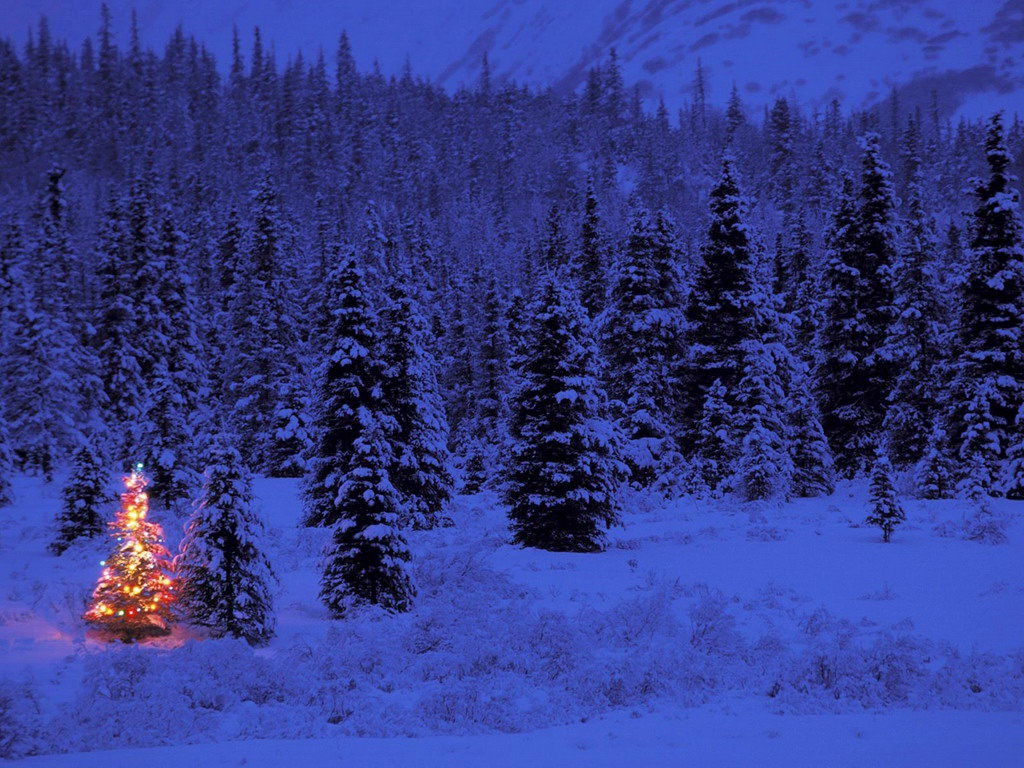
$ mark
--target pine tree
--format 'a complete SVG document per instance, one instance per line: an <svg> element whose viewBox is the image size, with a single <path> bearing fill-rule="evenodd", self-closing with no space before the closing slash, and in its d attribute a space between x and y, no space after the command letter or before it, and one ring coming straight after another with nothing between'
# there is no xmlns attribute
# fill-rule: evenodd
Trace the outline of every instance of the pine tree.
<svg viewBox="0 0 1024 768"><path fill-rule="evenodd" d="M124 200L112 193L105 210L98 242L94 250L99 282L99 312L94 321L96 332L94 343L100 363L100 377L106 398L106 406L103 416L113 438L121 444L111 447L118 456L134 452L132 425L138 423L144 415L146 387L143 382L140 352L137 346L139 318L134 278L129 260L127 223Z"/></svg>
<svg viewBox="0 0 1024 768"><path fill-rule="evenodd" d="M463 471L463 483L467 493L475 493L493 480L499 467L501 450L507 445L508 410L506 401L509 379L509 354L510 342L507 325L507 312L497 280L491 276L483 301L483 318L478 365L479 371L476 420L472 441Z"/></svg>
<svg viewBox="0 0 1024 768"><path fill-rule="evenodd" d="M869 458L883 425L887 400L892 389L894 372L888 340L894 315L892 274L896 253L895 203L890 170L881 158L878 134L868 133L863 140L861 187L856 197L847 178L826 239L826 264L822 292L823 311L818 338L818 361L816 378L826 433L839 470L848 475L857 471Z"/></svg>
<svg viewBox="0 0 1024 768"><path fill-rule="evenodd" d="M973 383L962 417L963 429L959 436L958 455L959 461L957 491L959 496L972 500L978 500L993 494L998 488L998 477L1003 435L998 428L995 414L1005 411L1006 403L999 383L993 377L985 377Z"/></svg>
<svg viewBox="0 0 1024 768"><path fill-rule="evenodd" d="M295 261L286 250L289 243L289 232L279 205L277 192L269 176L264 176L253 193L253 227L245 251L246 275L232 311L236 328L234 338L239 347L234 356L237 363L234 415L240 441L239 449L252 468L264 470L268 468L268 455L274 451L269 444L275 439L274 418L281 404L283 392L298 368L299 337L293 312L295 302L292 269Z"/></svg>
<svg viewBox="0 0 1024 768"><path fill-rule="evenodd" d="M916 170L908 186L907 221L906 235L895 266L895 307L897 314L888 342L898 373L889 398L884 427L890 454L898 466L916 462L925 450L928 426L932 422L935 408L941 394L938 373L945 333L942 308L937 295L937 281L933 272L937 259L937 244L933 224L925 208L922 172Z"/></svg>
<svg viewBox="0 0 1024 768"><path fill-rule="evenodd" d="M398 493L390 482L388 471L393 459L384 431L369 409L361 406L355 416L359 431L353 445L353 454L346 470L339 479L334 501L337 515L333 525L332 540L325 553L320 596L333 615L341 617L358 604L372 604L393 612L409 610L415 593L406 565L410 558L406 543L400 531L400 520L409 514L402 506Z"/></svg>
<svg viewBox="0 0 1024 768"><path fill-rule="evenodd" d="M329 329L329 345L316 375L313 409L315 440L311 456L312 471L306 476L304 524L308 526L332 526L343 514L337 503L341 480L355 455L355 443L362 428L359 416L361 408L380 412L383 407L381 385L384 379L384 365L381 359L378 320L370 302L366 275L349 248L329 277L325 295L325 324ZM376 419L379 428L392 428L381 424L382 415Z"/></svg>
<svg viewBox="0 0 1024 768"><path fill-rule="evenodd" d="M796 189L795 144L795 122L791 113L789 102L781 97L776 99L768 116L766 128L768 133L770 150L769 169L769 191L771 198L779 208L785 211L791 211L796 207L795 193Z"/></svg>
<svg viewBox="0 0 1024 768"><path fill-rule="evenodd" d="M818 410L805 377L801 375L794 381L789 401L787 420L790 431L789 443L793 466L793 495L799 497L813 497L829 495L834 491L833 461L830 449L822 427Z"/></svg>
<svg viewBox="0 0 1024 768"><path fill-rule="evenodd" d="M175 566L181 585L179 600L192 622L210 628L213 637L229 636L243 639L252 645L264 645L273 637L275 627L271 586L275 577L266 556L263 543L264 526L254 510L250 474L237 450L222 437L213 447L207 461L202 494L188 523Z"/></svg>
<svg viewBox="0 0 1024 768"><path fill-rule="evenodd" d="M580 231L580 247L576 272L578 277L582 301L591 319L598 317L605 307L607 288L600 218L598 208L598 203L592 180L588 180L584 202L584 213Z"/></svg>
<svg viewBox="0 0 1024 768"><path fill-rule="evenodd" d="M667 344L668 332L666 328L669 311L662 296L662 275L655 260L656 232L646 211L636 210L630 236L619 259L607 309L601 323L601 345L604 351L605 377L609 394L620 404L623 412L620 424L628 442L625 457L630 466L633 482L642 487L650 485L658 474L657 467L663 453L668 450L668 437L672 432L669 415L673 400L669 372L674 361Z"/></svg>
<svg viewBox="0 0 1024 768"><path fill-rule="evenodd" d="M20 222L12 217L5 226L0 246L0 351L8 351L12 345L17 320L19 295L19 285L24 281L24 270L27 260L27 251L24 241L23 228Z"/></svg>
<svg viewBox="0 0 1024 768"><path fill-rule="evenodd" d="M272 477L301 478L309 468L308 456L314 445L312 420L311 416L312 400L306 393L307 389L304 384L286 382L282 384L279 393L279 403L274 415L273 427L274 435L268 447L267 474Z"/></svg>
<svg viewBox="0 0 1024 768"><path fill-rule="evenodd" d="M7 421L0 409L0 507L12 504L15 498L11 481L11 477L14 467L15 459L7 426Z"/></svg>
<svg viewBox="0 0 1024 768"><path fill-rule="evenodd" d="M895 527L907 519L893 484L891 463L883 451L878 451L872 467L869 494L870 513L865 523L879 527L882 531L883 541L889 543Z"/></svg>
<svg viewBox="0 0 1024 768"><path fill-rule="evenodd" d="M783 384L770 349L761 339L745 342L746 358L743 375L738 385L737 433L741 441L735 476L735 486L746 501L776 499L786 500L790 495L794 471L793 462L787 443L787 429L785 421Z"/></svg>
<svg viewBox="0 0 1024 768"><path fill-rule="evenodd" d="M390 479L411 518L400 522L420 528L433 528L446 521L446 509L452 494L454 482L449 470L450 457L447 449L448 426L440 394L435 360L426 320L418 303L408 287L409 274L400 272L389 286L387 307L383 315L385 333L383 342L384 374L382 390L386 408L395 426L391 440L394 463L389 469Z"/></svg>
<svg viewBox="0 0 1024 768"><path fill-rule="evenodd" d="M1006 498L1017 501L1024 500L1024 403L1019 407L1015 423L1015 430L1006 452L1007 455L1002 480L1002 491Z"/></svg>
<svg viewBox="0 0 1024 768"><path fill-rule="evenodd" d="M751 293L754 274L755 248L744 220L745 204L740 192L732 156L727 154L723 160L721 175L710 193L711 222L706 243L701 252L701 261L687 306L686 316L689 332L690 354L682 390L689 393L682 409L684 437L699 420L700 408L709 387L717 379L728 394L734 393L742 373L743 361L742 342L753 336L754 318L752 308L747 300Z"/></svg>
<svg viewBox="0 0 1024 768"><path fill-rule="evenodd" d="M75 363L72 349L76 343L67 331L67 326L37 307L32 295L24 295L21 303L13 348L6 357L6 404L15 454L20 467L40 472L47 481L51 480L61 457L73 446L76 433L74 418L77 413L78 401L74 378Z"/></svg>
<svg viewBox="0 0 1024 768"><path fill-rule="evenodd" d="M116 544L114 551L102 564L104 568L93 594L90 606L84 617L90 624L115 634L125 641L170 633L171 607L175 597L169 553L164 545L162 527L148 519L148 497L145 491L148 481L142 473L142 465L138 465L125 480L126 491L121 495L121 508L115 520L109 527Z"/></svg>
<svg viewBox="0 0 1024 768"><path fill-rule="evenodd" d="M595 350L587 332L586 314L564 276L549 275L532 305L529 340L514 360L518 386L512 400L513 449L504 473L506 501L516 544L556 551L592 552L602 549L604 538L601 528L618 523L616 488L622 469L613 428L602 416L604 394L595 377Z"/></svg>
<svg viewBox="0 0 1024 768"><path fill-rule="evenodd" d="M974 477L973 483L987 483L993 462L1002 457L1014 428L1014 420L1021 401L1024 378L1024 353L1021 345L1024 326L1024 236L1019 218L1019 192L1011 186L1009 171L1011 160L1004 139L1001 118L997 113L989 122L985 145L990 174L986 182L978 184L967 275L964 281L959 329L960 358L956 365L956 376L951 395L953 406L951 433L956 450ZM983 438L980 434L979 417L988 431ZM984 405L978 401L982 396L989 399Z"/></svg>
<svg viewBox="0 0 1024 768"><path fill-rule="evenodd" d="M805 358L809 355L817 323L814 292L815 282L811 276L812 238L802 211L784 215L783 231L778 238L775 261L777 290L782 300L781 310L793 319L795 351Z"/></svg>
<svg viewBox="0 0 1024 768"><path fill-rule="evenodd" d="M95 537L103 533L106 527L102 510L113 498L108 487L109 478L104 470L92 440L83 440L75 453L73 472L62 492L62 509L57 521L56 534L48 549L54 554L59 555L78 539Z"/></svg>
<svg viewBox="0 0 1024 768"><path fill-rule="evenodd" d="M732 475L739 448L735 429L736 423L728 394L720 380L715 380L707 390L701 410L691 468L694 486L716 495L728 489L725 483Z"/></svg>
<svg viewBox="0 0 1024 768"><path fill-rule="evenodd" d="M727 142L731 142L739 128L746 123L746 117L741 99L735 81L731 90L726 112L726 136Z"/></svg>
<svg viewBox="0 0 1024 768"><path fill-rule="evenodd" d="M948 455L949 448L947 435L941 424L940 420L936 417L931 428L923 455L916 466L915 479L916 490L920 498L930 500L951 498L955 489L953 464Z"/></svg>
<svg viewBox="0 0 1024 768"><path fill-rule="evenodd" d="M180 509L193 495L199 475L196 439L204 426L201 419L200 405L207 391L192 280L185 262L183 236L174 223L171 212L165 209L158 236L157 257L162 269L158 284L147 300L147 314L150 338L159 340L160 353L150 372L152 404L145 417L142 448L152 475L156 492L153 496L171 509Z"/></svg>

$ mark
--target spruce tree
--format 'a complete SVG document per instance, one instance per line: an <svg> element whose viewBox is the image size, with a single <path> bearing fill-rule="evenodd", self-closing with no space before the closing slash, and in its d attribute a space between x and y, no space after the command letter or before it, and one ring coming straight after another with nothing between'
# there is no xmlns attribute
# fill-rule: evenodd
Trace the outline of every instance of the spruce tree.
<svg viewBox="0 0 1024 768"><path fill-rule="evenodd" d="M7 355L6 402L14 452L20 467L40 473L49 482L62 458L73 444L76 434L74 419L79 410L75 380L74 340L68 332L67 326L52 314L39 309L32 294L25 293L20 304L13 347Z"/></svg>
<svg viewBox="0 0 1024 768"><path fill-rule="evenodd" d="M497 279L491 275L483 300L483 321L477 367L479 371L475 424L471 442L463 469L463 488L468 493L476 493L495 479L501 460L501 452L507 445L508 411L506 397L509 385L509 361L511 341L508 334L507 311Z"/></svg>
<svg viewBox="0 0 1024 768"><path fill-rule="evenodd" d="M655 258L656 234L647 211L637 210L634 214L631 232L623 252L619 257L608 306L601 323L601 345L604 352L606 385L610 396L616 400L622 410L620 425L627 441L625 457L630 466L633 482L642 487L648 486L655 478L662 454L669 450L669 437L672 433L669 415L673 400L670 375L673 360L667 344L668 334L666 327L669 310L664 304L661 275Z"/></svg>
<svg viewBox="0 0 1024 768"><path fill-rule="evenodd" d="M607 289L601 226L597 200L592 179L587 184L583 208L584 212L580 230L580 246L576 271L581 294L581 299L589 315L593 319L599 316L605 307Z"/></svg>
<svg viewBox="0 0 1024 768"><path fill-rule="evenodd" d="M163 270L153 291L148 294L146 311L149 337L159 342L159 353L150 371L151 406L145 416L146 421L141 448L153 480L153 496L171 509L180 510L193 495L199 476L197 438L206 427L200 407L206 396L204 356L199 336L197 310L192 281L185 258L183 236L176 225L169 210L164 210L158 234L157 258Z"/></svg>
<svg viewBox="0 0 1024 768"><path fill-rule="evenodd" d="M925 208L922 173L916 170L908 186L907 223L903 244L895 265L895 308L897 313L888 342L898 373L890 395L884 425L889 452L896 464L905 466L917 461L924 452L935 409L941 394L938 371L945 335L944 311L937 294L938 287L933 268L937 262L937 244L933 223Z"/></svg>
<svg viewBox="0 0 1024 768"><path fill-rule="evenodd" d="M790 495L794 470L787 440L788 435L785 420L783 382L768 345L759 338L745 342L746 357L743 374L737 388L737 432L740 442L734 485L746 501L775 499L786 500Z"/></svg>
<svg viewBox="0 0 1024 768"><path fill-rule="evenodd" d="M233 375L236 383L233 421L237 427L241 452L252 468L266 470L276 433L273 427L274 418L282 402L284 391L298 368L299 338L293 311L295 305L293 271L295 259L287 250L290 242L289 231L279 204L278 193L268 176L264 176L253 193L252 229L245 246L244 260L246 273L232 310L235 342L239 345L234 355L238 369Z"/></svg>
<svg viewBox="0 0 1024 768"><path fill-rule="evenodd" d="M277 406L272 425L274 433L267 449L267 475L273 477L300 478L304 476L309 467L308 456L313 447L312 401L307 392L307 388L304 382L286 382L281 385Z"/></svg>
<svg viewBox="0 0 1024 768"><path fill-rule="evenodd" d="M989 121L985 146L990 177L976 188L977 206L974 213L967 274L964 279L959 328L960 357L955 366L955 378L950 399L952 403L951 436L955 448L979 491L978 483L986 483L994 462L1002 458L1015 430L1014 421L1021 401L1024 378L1024 353L1021 348L1024 329L1024 238L1019 217L1019 192L1011 186L1010 158L1004 138L1001 117L998 113ZM980 436L979 418L989 431L984 437ZM988 403L979 403L981 396L990 398Z"/></svg>
<svg viewBox="0 0 1024 768"><path fill-rule="evenodd" d="M617 484L623 470L613 427L603 418L604 394L596 378L594 344L589 336L585 312L565 275L548 275L530 309L529 339L513 361L518 385L512 399L513 448L504 472L506 501L516 544L555 551L592 552L604 547L603 527L617 523Z"/></svg>
<svg viewBox="0 0 1024 768"><path fill-rule="evenodd" d="M381 385L384 379L384 364L382 360L377 316L372 307L366 275L350 249L343 253L327 282L324 307L329 344L316 375L313 409L315 439L311 457L312 466L304 485L304 524L308 526L331 526L343 515L337 504L341 481L355 455L355 442L362 428L359 418L360 409L383 410ZM381 419L375 419L381 429L391 429L389 425L381 426Z"/></svg>
<svg viewBox="0 0 1024 768"><path fill-rule="evenodd" d="M816 375L818 395L824 417L823 424L839 471L849 476L869 461L872 449L881 432L894 373L888 341L894 314L892 276L896 253L895 203L890 168L881 158L878 134L868 133L863 140L862 168L860 189L855 197L850 179L846 179L826 239L826 263L822 289L822 316L817 339L818 355Z"/></svg>
<svg viewBox="0 0 1024 768"><path fill-rule="evenodd" d="M214 637L230 636L243 639L252 645L264 645L274 636L275 623L271 587L275 578L263 548L264 526L254 510L250 474L240 454L226 438L219 438L208 455L202 492L187 526L175 567L181 586L179 603L194 623L208 627Z"/></svg>
<svg viewBox="0 0 1024 768"><path fill-rule="evenodd" d="M915 487L920 498L930 500L951 498L955 489L954 476L954 467L948 453L949 447L947 435L941 424L941 420L937 417L933 422L923 454L917 465L915 475Z"/></svg>
<svg viewBox="0 0 1024 768"><path fill-rule="evenodd" d="M7 426L7 420L0 408L0 507L12 504L15 498L11 481L11 476L14 468L15 460L9 432Z"/></svg>
<svg viewBox="0 0 1024 768"><path fill-rule="evenodd" d="M392 444L393 464L389 469L390 479L410 517L400 522L420 528L433 528L446 521L446 510L452 494L454 482L449 470L450 458L447 447L448 426L438 385L437 368L428 326L419 304L408 287L410 278L407 272L400 271L389 286L387 306L383 314L384 337L383 341L384 375L382 390L385 406L394 424L394 433L388 436Z"/></svg>
<svg viewBox="0 0 1024 768"><path fill-rule="evenodd" d="M94 253L99 281L99 311L94 323L96 330L94 343L100 363L100 376L106 399L104 418L113 439L121 443L111 447L119 456L131 453L128 442L131 435L128 426L138 423L143 415L143 399L146 389L143 383L139 352L136 345L139 308L136 302L134 279L128 259L126 214L124 200L112 193L105 209L98 241Z"/></svg>
<svg viewBox="0 0 1024 768"><path fill-rule="evenodd" d="M711 384L718 380L728 394L734 393L742 373L744 355L741 343L753 336L754 315L749 302L754 274L755 247L745 222L745 202L741 195L732 156L728 154L724 158L720 176L710 193L711 220L706 241L701 251L701 261L687 306L686 317L689 332L690 354L683 383L686 400L682 407L684 436L689 435L699 419L700 407Z"/></svg>
<svg viewBox="0 0 1024 768"><path fill-rule="evenodd" d="M55 536L48 549L55 555L61 555L71 544L80 539L99 536L106 530L105 510L115 498L108 485L110 478L104 470L93 440L83 439L75 453L72 473L62 492L62 508L57 520Z"/></svg>
<svg viewBox="0 0 1024 768"><path fill-rule="evenodd" d="M811 395L809 383L804 375L799 375L793 382L788 405L789 444L793 467L792 491L795 497L813 497L830 495L834 490L833 461L830 449L822 427L817 405Z"/></svg>
<svg viewBox="0 0 1024 768"><path fill-rule="evenodd" d="M894 529L907 518L900 502L893 483L891 462L883 451L878 451L872 466L869 494L870 513L865 523L881 528L884 542L889 543Z"/></svg>
<svg viewBox="0 0 1024 768"><path fill-rule="evenodd" d="M960 434L957 454L959 461L957 491L959 496L972 500L979 500L997 491L1002 445L1005 434L999 430L996 413L1005 411L1006 403L1000 383L992 377L988 376L974 382L962 416L962 430Z"/></svg>
<svg viewBox="0 0 1024 768"><path fill-rule="evenodd" d="M738 454L738 439L735 431L736 423L728 394L720 380L715 380L707 390L701 410L691 464L692 484L699 490L706 490L715 496L728 489L724 482L733 476L734 464Z"/></svg>
<svg viewBox="0 0 1024 768"><path fill-rule="evenodd" d="M372 604L394 613L409 610L416 591L406 570L410 555L400 530L401 520L409 516L389 478L388 468L394 461L384 430L370 409L361 406L355 415L358 432L352 447L352 456L337 485L337 496L333 499L337 515L333 528L332 539L325 552L320 597L333 615L340 617L359 604Z"/></svg>
<svg viewBox="0 0 1024 768"><path fill-rule="evenodd" d="M1006 451L1007 455L1002 478L1002 491L1006 498L1017 501L1024 500L1024 404L1018 410L1015 422L1015 429Z"/></svg>

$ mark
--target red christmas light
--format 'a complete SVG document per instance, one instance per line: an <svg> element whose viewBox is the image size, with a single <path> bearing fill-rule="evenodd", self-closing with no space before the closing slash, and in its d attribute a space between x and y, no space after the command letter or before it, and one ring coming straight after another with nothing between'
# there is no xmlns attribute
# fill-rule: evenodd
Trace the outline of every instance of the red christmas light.
<svg viewBox="0 0 1024 768"><path fill-rule="evenodd" d="M171 605L174 599L174 580L171 574L171 557L163 542L164 536L161 525L146 520L148 512L148 495L145 490L148 483L140 463L124 480L127 490L121 494L121 510L109 526L117 545L113 553L101 563L104 567L94 591L91 604L83 618L92 625L128 640L170 633Z"/></svg>

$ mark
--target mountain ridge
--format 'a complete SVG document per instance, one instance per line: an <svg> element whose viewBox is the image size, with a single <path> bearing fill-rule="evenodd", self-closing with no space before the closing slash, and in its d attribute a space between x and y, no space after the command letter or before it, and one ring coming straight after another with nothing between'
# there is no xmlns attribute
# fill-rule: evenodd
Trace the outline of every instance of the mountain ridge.
<svg viewBox="0 0 1024 768"><path fill-rule="evenodd" d="M230 57L232 26L240 28L246 52L256 25L282 61L300 51L308 57L320 50L332 55L341 30L348 31L358 63L365 68L377 61L386 74L398 73L407 60L415 72L451 89L476 80L486 54L494 77L563 90L579 88L589 68L604 61L615 47L627 82L636 84L648 100L663 99L671 110L687 103L698 61L703 65L712 101L724 103L734 82L748 107L760 109L780 95L791 95L817 108L838 97L847 107L862 108L886 99L895 87L906 104L926 105L932 90L941 84L941 112L977 115L1006 104L1008 97L1024 92L1024 0L983 0L970 5L932 0L852 0L830 3L807 0L597 0L587 3L554 3L543 0L439 0L429 3L401 0L343 4L326 0L227 0L213 4L197 0L109 0L119 41L125 44L132 7L137 11L142 42L161 46L179 23L212 51L223 68ZM47 16L55 36L77 45L99 27L99 3L92 0L28 0L18 3L0 22L0 33L23 42L41 14Z"/></svg>

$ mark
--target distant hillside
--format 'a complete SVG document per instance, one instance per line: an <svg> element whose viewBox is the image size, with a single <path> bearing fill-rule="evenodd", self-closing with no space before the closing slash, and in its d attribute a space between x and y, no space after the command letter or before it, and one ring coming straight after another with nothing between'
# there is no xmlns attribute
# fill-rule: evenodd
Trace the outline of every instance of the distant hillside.
<svg viewBox="0 0 1024 768"><path fill-rule="evenodd" d="M495 77L510 77L533 84L572 88L581 85L587 69L616 47L628 82L638 83L649 98L663 97L671 109L688 100L698 59L706 69L711 99L723 103L734 81L747 104L760 107L777 94L792 95L814 105L838 97L851 107L882 100L897 86L905 104L927 104L933 87L942 84L941 111L977 115L1012 102L1012 96L1024 90L1024 0L979 0L968 3L933 0L612 0L555 3L550 0L225 0L109 0L119 33L125 42L131 7L137 8L142 41L162 45L175 25L182 24L225 62L230 54L232 25L238 25L248 48L253 26L259 26L282 60L301 50L308 58L321 49L331 56L341 29L348 31L361 66L377 61L386 73L397 73L408 58L415 70L451 87L476 79L485 53ZM21 0L5 4L0 33L22 40L41 14L46 14L56 35L77 42L98 28L99 0Z"/></svg>

